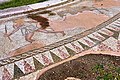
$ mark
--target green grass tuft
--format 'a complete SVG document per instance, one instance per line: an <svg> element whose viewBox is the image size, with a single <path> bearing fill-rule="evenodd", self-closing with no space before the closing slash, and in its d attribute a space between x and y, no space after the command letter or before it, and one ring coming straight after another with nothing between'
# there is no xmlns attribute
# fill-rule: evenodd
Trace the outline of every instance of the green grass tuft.
<svg viewBox="0 0 120 80"><path fill-rule="evenodd" d="M48 1L46 0L11 0L11 1L0 4L0 9L3 9L12 7L16 7L30 4L35 4L33 3Z"/></svg>

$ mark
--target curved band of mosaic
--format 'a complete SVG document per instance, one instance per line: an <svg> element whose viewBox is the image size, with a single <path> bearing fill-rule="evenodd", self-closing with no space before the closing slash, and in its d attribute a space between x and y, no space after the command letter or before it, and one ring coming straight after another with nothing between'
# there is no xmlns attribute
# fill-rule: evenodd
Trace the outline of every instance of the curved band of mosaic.
<svg viewBox="0 0 120 80"><path fill-rule="evenodd" d="M108 26L113 22L120 18L120 13L119 13L113 17L105 22L101 24L96 27L91 29L79 34L73 36L68 38L52 44L45 46L41 48L32 50L22 54L5 59L1 60L0 61L0 67L8 64L13 63L22 59L25 59L36 55L39 54L52 50L61 46L65 46L67 44L78 40L79 44L84 47L86 48L81 51L83 51L87 50L95 46L105 40L109 38L111 35L106 35L101 33L97 33L103 36L104 37L105 37L103 40L99 41L93 45L92 46L88 46L80 42L79 39L81 39L91 34L94 34L92 33L99 31L97 30L101 30L101 29L106 27L107 26ZM116 33L114 32L119 33L120 31L120 26L118 26L120 25L116 26L118 30L119 31L116 31L108 29L109 27L105 29L107 29L110 31L114 31L112 32ZM92 37L91 39L93 40ZM113 35L114 37L114 34Z"/></svg>

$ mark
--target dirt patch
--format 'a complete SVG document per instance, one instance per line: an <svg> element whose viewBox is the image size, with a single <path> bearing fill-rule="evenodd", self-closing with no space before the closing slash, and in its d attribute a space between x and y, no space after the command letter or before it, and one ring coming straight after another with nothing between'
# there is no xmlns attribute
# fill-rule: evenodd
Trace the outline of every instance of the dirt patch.
<svg viewBox="0 0 120 80"><path fill-rule="evenodd" d="M120 57L111 56L107 55L102 55L88 54L90 55L86 55L82 57L80 57L74 60L69 61L56 67L49 70L42 75L40 76L39 80L64 80L68 77L72 77L81 79L82 80L114 80L114 78L118 78L115 80L120 80L120 75L119 77L120 71Z"/></svg>

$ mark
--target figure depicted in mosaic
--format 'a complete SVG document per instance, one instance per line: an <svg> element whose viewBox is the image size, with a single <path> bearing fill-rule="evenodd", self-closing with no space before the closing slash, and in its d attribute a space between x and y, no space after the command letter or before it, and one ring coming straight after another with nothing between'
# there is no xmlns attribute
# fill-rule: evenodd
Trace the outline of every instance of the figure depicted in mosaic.
<svg viewBox="0 0 120 80"><path fill-rule="evenodd" d="M34 41L36 41L32 39L33 36L35 32L51 33L63 33L61 34L65 35L64 31L53 31L55 30L51 31L46 30L47 27L50 27L49 22L49 20L48 19L41 16L33 15L35 14L31 14L26 17L33 19L30 21L25 21L24 18L21 18L14 20L13 26L14 30L12 32L8 33L7 34L7 29L5 26L5 36L7 36L11 42L12 40L11 41L10 36L19 30L21 30L21 31L23 35L24 37L25 35L25 40L31 43ZM29 25L31 26L27 26L23 25L27 22L28 23L35 23L36 25L37 26ZM41 27L38 27L38 25L41 25Z"/></svg>

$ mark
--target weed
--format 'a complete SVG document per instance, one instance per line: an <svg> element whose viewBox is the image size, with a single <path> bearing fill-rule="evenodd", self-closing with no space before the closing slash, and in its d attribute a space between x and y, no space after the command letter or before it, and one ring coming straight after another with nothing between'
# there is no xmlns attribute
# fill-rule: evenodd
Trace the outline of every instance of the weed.
<svg viewBox="0 0 120 80"><path fill-rule="evenodd" d="M48 1L46 0L11 0L11 1L0 4L0 9L3 9L12 7L16 7L25 5L32 4L39 2Z"/></svg>

